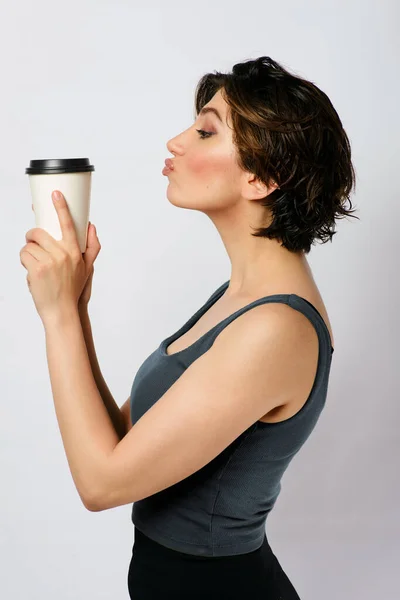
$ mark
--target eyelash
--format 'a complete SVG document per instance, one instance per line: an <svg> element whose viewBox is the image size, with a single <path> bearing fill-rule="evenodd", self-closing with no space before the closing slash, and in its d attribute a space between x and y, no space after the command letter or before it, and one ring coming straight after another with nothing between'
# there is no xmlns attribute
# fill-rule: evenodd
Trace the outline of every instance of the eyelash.
<svg viewBox="0 0 400 600"><path fill-rule="evenodd" d="M208 132L201 129L196 129L196 130L199 134L201 139L206 139L214 134L212 133L214 132Z"/></svg>

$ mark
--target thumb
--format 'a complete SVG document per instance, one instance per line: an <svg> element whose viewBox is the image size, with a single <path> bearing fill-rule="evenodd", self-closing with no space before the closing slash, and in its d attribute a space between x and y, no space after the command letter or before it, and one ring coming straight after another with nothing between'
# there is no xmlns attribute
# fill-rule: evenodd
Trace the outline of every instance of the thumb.
<svg viewBox="0 0 400 600"><path fill-rule="evenodd" d="M95 226L89 222L87 241L87 245L86 250L83 256L84 261L88 269L92 266L98 255L100 251L101 247L97 234Z"/></svg>

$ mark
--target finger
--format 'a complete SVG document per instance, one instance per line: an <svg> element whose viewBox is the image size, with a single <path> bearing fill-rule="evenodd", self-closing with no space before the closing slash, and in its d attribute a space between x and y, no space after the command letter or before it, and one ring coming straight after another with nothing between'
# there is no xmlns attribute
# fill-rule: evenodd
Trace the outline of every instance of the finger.
<svg viewBox="0 0 400 600"><path fill-rule="evenodd" d="M37 266L38 261L34 257L31 253L24 248L23 248L20 253L20 261L23 266L29 271L33 271Z"/></svg>
<svg viewBox="0 0 400 600"><path fill-rule="evenodd" d="M29 242L21 251L27 252L34 258L39 262L45 263L49 261L49 253L42 248L37 244L33 242Z"/></svg>
<svg viewBox="0 0 400 600"><path fill-rule="evenodd" d="M60 191L53 191L52 195L53 203L56 208L62 232L62 238L69 246L75 250L79 247L75 226L68 206L64 196Z"/></svg>
<svg viewBox="0 0 400 600"><path fill-rule="evenodd" d="M25 238L27 243L32 242L43 250L50 254L52 254L58 258L61 259L63 252L58 243L47 231L42 228L34 228L25 233Z"/></svg>
<svg viewBox="0 0 400 600"><path fill-rule="evenodd" d="M91 267L98 255L101 248L101 246L97 236L95 228L92 223L89 227L88 234L87 247L85 253L83 254L83 258L87 268Z"/></svg>

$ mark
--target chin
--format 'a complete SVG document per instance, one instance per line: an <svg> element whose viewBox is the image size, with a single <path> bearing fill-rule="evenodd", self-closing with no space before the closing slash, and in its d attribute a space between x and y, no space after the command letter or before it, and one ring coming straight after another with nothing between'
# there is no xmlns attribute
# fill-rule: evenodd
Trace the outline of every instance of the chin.
<svg viewBox="0 0 400 600"><path fill-rule="evenodd" d="M166 193L167 199L168 199L170 203L177 207L185 208L190 209L196 208L190 203L180 198L180 194L173 190L173 185L172 187L169 183Z"/></svg>
<svg viewBox="0 0 400 600"><path fill-rule="evenodd" d="M177 207L193 210L197 210L206 214L211 211L215 209L215 204L216 200L211 197L205 198L204 195L198 198L191 196L183 195L176 189L175 185L170 183L167 188L166 193L167 198L169 202L173 205Z"/></svg>
<svg viewBox="0 0 400 600"><path fill-rule="evenodd" d="M166 195L169 202L175 206L179 206L178 207L182 206L182 204L179 200L179 195L171 189L171 185L170 182L167 188Z"/></svg>

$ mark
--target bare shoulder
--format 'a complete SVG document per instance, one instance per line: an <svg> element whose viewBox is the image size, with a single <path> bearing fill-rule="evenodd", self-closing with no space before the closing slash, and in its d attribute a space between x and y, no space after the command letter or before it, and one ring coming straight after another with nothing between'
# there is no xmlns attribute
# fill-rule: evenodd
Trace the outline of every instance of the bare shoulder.
<svg viewBox="0 0 400 600"><path fill-rule="evenodd" d="M313 325L304 314L283 303L268 303L255 306L239 316L226 327L217 337L212 347L213 365L218 365L229 356L234 370L241 363L252 363L247 372L248 377L253 380L254 385L265 391L266 386L274 388L275 406L270 406L269 410L275 411L280 407L288 407L283 410L289 410L300 402L303 396L307 397L316 373L319 349L318 335ZM264 416L268 414L268 408Z"/></svg>
<svg viewBox="0 0 400 600"><path fill-rule="evenodd" d="M276 302L257 305L248 310L240 315L233 321L219 334L214 345L220 345L229 344L244 338L248 341L252 339L256 342L264 340L274 340L277 347L290 347L295 355L299 350L304 351L307 346L313 347L318 344L318 337L314 326L304 314L283 303Z"/></svg>

